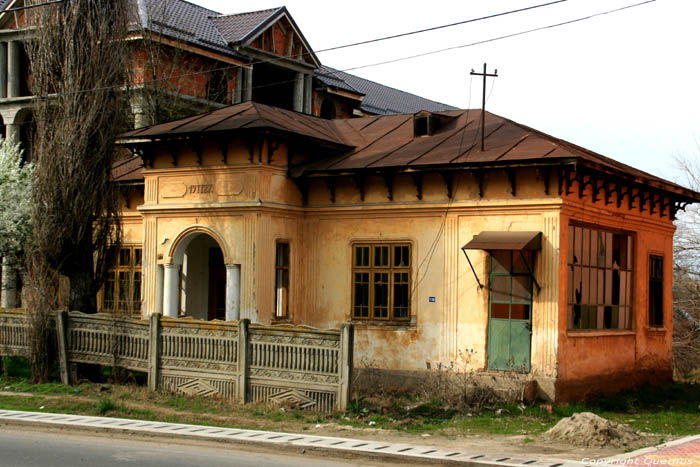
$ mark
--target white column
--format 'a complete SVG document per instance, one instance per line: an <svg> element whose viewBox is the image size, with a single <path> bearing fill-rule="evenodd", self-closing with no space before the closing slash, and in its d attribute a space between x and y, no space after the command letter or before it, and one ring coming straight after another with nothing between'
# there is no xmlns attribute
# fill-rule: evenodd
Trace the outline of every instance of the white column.
<svg viewBox="0 0 700 467"><path fill-rule="evenodd" d="M293 110L299 112L303 112L304 108L304 74L298 71L295 76L293 96Z"/></svg>
<svg viewBox="0 0 700 467"><path fill-rule="evenodd" d="M178 318L179 292L179 264L164 264L164 279L163 302L163 311L165 316L174 318Z"/></svg>
<svg viewBox="0 0 700 467"><path fill-rule="evenodd" d="M157 265L156 280L156 285L155 308L154 313L163 315L163 305L164 283L164 265Z"/></svg>
<svg viewBox="0 0 700 467"><path fill-rule="evenodd" d="M10 265L7 258L3 258L2 265L2 290L0 293L0 308L11 309L17 307L17 301L16 278L17 274L15 269Z"/></svg>
<svg viewBox="0 0 700 467"><path fill-rule="evenodd" d="M239 320L240 318L240 278L241 266L236 264L230 265L226 264L226 321Z"/></svg>
<svg viewBox="0 0 700 467"><path fill-rule="evenodd" d="M7 83L8 73L7 50L7 42L0 42L0 98L7 98Z"/></svg>
<svg viewBox="0 0 700 467"><path fill-rule="evenodd" d="M6 139L14 142L15 143L20 142L20 128L19 124L6 124ZM23 145L23 149L25 149L24 147Z"/></svg>
<svg viewBox="0 0 700 467"><path fill-rule="evenodd" d="M8 70L7 93L7 97L20 97L21 54L20 51L21 44L17 41L10 41L8 44L8 52L7 56L8 60Z"/></svg>
<svg viewBox="0 0 700 467"><path fill-rule="evenodd" d="M238 67L236 70L236 83L234 93L234 104L238 104L242 101L244 82L244 73L242 68Z"/></svg>
<svg viewBox="0 0 700 467"><path fill-rule="evenodd" d="M253 71L252 67L244 69L243 92L243 96L242 101L251 101L252 99L253 75Z"/></svg>
<svg viewBox="0 0 700 467"><path fill-rule="evenodd" d="M312 89L313 82L313 78L311 73L304 74L304 113L309 115L313 113L312 103L313 97L313 87Z"/></svg>

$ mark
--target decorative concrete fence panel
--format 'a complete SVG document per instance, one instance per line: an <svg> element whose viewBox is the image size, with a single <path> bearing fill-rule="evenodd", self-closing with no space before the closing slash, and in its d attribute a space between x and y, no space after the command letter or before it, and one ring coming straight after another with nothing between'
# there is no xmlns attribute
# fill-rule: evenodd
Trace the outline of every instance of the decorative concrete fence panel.
<svg viewBox="0 0 700 467"><path fill-rule="evenodd" d="M29 357L31 354L31 350L28 329L26 325L26 320L23 312L14 310L0 313L0 355L5 356L16 356Z"/></svg>
<svg viewBox="0 0 700 467"><path fill-rule="evenodd" d="M110 314L91 315L75 312L58 311L55 316L57 352L62 380L70 384L70 365L76 363L90 363L147 372L149 390L164 389L189 395L218 396L246 402L273 402L298 408L320 411L345 410L349 399L352 368L353 326L345 323L340 330L320 330L308 327L251 325L248 320L227 322L164 318L155 314L148 320L137 320ZM1 311L0 316L0 355L30 356L30 349L25 314L15 311Z"/></svg>
<svg viewBox="0 0 700 467"><path fill-rule="evenodd" d="M271 401L290 404L302 408L310 408L321 411L332 411L336 406L347 406L347 388L349 384L346 380L352 366L351 350L352 346L351 328L346 324L341 330L318 331L314 329L288 326L272 327L250 325L249 332L250 369L248 380L251 399L255 401Z"/></svg>
<svg viewBox="0 0 700 467"><path fill-rule="evenodd" d="M149 322L144 320L139 321L106 314L89 315L77 312L71 312L66 315L65 312L58 312L59 322L64 321L66 326L67 350L71 363L91 363L122 368L139 371L147 371L148 363L149 337ZM67 316L67 320L62 319Z"/></svg>
<svg viewBox="0 0 700 467"><path fill-rule="evenodd" d="M228 398L240 399L240 368L238 364L239 348L239 323L208 322L161 318L160 323L159 342L160 348L157 366L157 386L191 395L218 395Z"/></svg>

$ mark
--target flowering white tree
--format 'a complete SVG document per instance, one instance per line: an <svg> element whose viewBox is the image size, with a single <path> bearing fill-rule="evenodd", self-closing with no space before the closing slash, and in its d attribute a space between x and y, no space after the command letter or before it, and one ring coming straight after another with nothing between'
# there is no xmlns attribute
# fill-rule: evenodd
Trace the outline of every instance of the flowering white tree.
<svg viewBox="0 0 700 467"><path fill-rule="evenodd" d="M32 185L34 174L34 163L22 163L22 151L19 143L0 138L0 201L0 253L0 257L5 258L5 262L15 266L20 265L22 256L31 240L32 230L30 216L32 196Z"/></svg>

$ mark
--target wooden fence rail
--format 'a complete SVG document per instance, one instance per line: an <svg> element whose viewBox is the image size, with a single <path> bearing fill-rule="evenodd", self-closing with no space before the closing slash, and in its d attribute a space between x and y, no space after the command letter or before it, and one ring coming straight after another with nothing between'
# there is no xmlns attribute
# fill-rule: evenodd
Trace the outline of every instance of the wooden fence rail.
<svg viewBox="0 0 700 467"><path fill-rule="evenodd" d="M90 315L77 312L58 311L52 318L55 322L57 351L62 381L70 385L70 364L90 363L147 372L149 390L164 389L191 395L216 395L245 402L268 402L286 404L294 407L319 411L345 410L349 400L353 351L353 325L345 324L338 330L324 330L295 326L265 326L251 323L247 320L228 322L208 322L185 319L174 319L153 315L147 320L137 320L109 314ZM18 311L0 311L0 356L31 356L25 315Z"/></svg>

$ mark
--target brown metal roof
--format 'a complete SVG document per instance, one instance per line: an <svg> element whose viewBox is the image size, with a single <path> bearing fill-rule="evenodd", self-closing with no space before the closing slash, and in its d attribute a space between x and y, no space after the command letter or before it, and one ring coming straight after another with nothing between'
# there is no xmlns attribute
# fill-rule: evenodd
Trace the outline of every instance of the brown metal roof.
<svg viewBox="0 0 700 467"><path fill-rule="evenodd" d="M586 166L600 172L610 173L631 181L675 193L695 201L700 201L700 194L596 153L496 115L486 112L484 129L485 149L481 151L481 110L452 110L433 114L443 126L428 136L416 136L414 132L414 117L431 113L389 115L347 119L327 120L258 103L246 102L199 115L125 133L118 142L131 145L169 139L253 129L276 131L297 136L333 149L304 166L291 168L290 174L294 177L321 177L365 173L461 169L476 169L486 167L507 167L515 165L550 165L573 164Z"/></svg>
<svg viewBox="0 0 700 467"><path fill-rule="evenodd" d="M341 146L350 147L345 142L342 135L337 131L333 122L292 111L277 108L253 102L247 102L226 107L202 114L174 121L135 130L122 134L117 142L124 144L137 144L141 142L146 142L212 134L240 130L253 130L258 129L275 130L289 134L301 136L327 143Z"/></svg>
<svg viewBox="0 0 700 467"><path fill-rule="evenodd" d="M483 250L537 250L541 248L541 239L542 233L533 231L483 231L462 247L462 249Z"/></svg>
<svg viewBox="0 0 700 467"><path fill-rule="evenodd" d="M112 168L112 177L114 181L121 182L138 181L143 180L143 161L138 157L132 157L116 162Z"/></svg>

